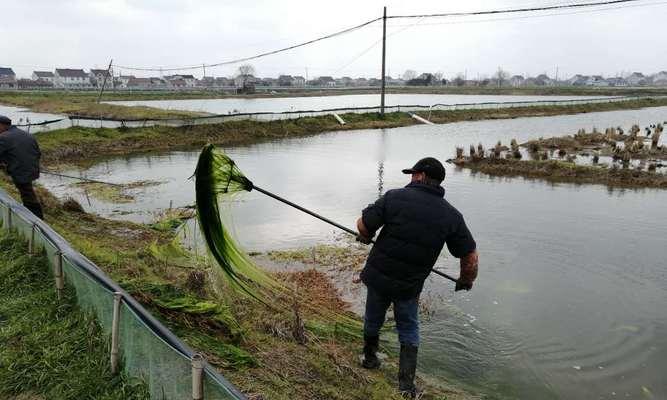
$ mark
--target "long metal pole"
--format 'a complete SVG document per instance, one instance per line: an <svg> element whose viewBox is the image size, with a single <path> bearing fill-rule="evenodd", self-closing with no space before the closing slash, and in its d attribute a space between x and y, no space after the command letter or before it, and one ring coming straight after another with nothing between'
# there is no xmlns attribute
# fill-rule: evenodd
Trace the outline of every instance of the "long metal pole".
<svg viewBox="0 0 667 400"><path fill-rule="evenodd" d="M99 94L98 96L97 103L100 103L102 95L104 91L106 84L107 78L110 73L113 60L111 58L109 65L107 69L107 73L105 74L102 87L101 86Z"/></svg>
<svg viewBox="0 0 667 400"><path fill-rule="evenodd" d="M261 188L256 186L253 183L253 189L281 202L299 210L338 228L346 232L355 236L359 236L357 232L333 221L301 206L279 196ZM447 274L437 270L433 269L431 271L437 274L454 282L458 282L457 279ZM371 240L371 244L375 242Z"/></svg>
<svg viewBox="0 0 667 400"><path fill-rule="evenodd" d="M382 64L381 87L381 108L380 113L382 119L385 115L385 91L386 81L385 77L386 57L386 20L387 18L386 13L387 9L385 5L383 11L383 27L382 50Z"/></svg>

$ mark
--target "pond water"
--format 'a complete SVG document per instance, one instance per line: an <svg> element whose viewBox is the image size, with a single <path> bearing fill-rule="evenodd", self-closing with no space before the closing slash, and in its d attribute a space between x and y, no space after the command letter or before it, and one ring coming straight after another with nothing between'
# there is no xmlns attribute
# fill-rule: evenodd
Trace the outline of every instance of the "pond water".
<svg viewBox="0 0 667 400"><path fill-rule="evenodd" d="M667 190L612 190L600 185L553 184L519 178L493 178L447 165L446 198L464 214L480 250L480 276L472 292L454 294L452 284L436 276L429 279L423 298L431 303L433 315L424 321L419 371L436 380L455 380L485 394L485 398L562 399L667 398L667 245ZM425 155L446 159L453 156L455 147L481 142L488 148L501 138L506 143L575 132L580 128L645 125L667 120L667 107L579 115L454 123L444 125L341 132L226 149L248 177L258 185L351 227L362 208L388 189L405 185L408 179L399 171ZM126 182L150 179L164 182L160 185L138 190L135 204L115 205L91 199L70 187L71 181L45 176L40 182L59 195L74 195L87 209L117 218L148 221L156 209L193 204L193 183L187 179L194 171L198 152L175 152L171 154L136 156L101 162L84 171L67 171L102 180ZM234 216L236 238L249 250L296 248L334 240L333 228L253 191L241 196L230 206ZM458 263L444 251L436 267L458 277Z"/></svg>
<svg viewBox="0 0 667 400"><path fill-rule="evenodd" d="M319 96L307 97L247 98L207 99L178 100L113 101L108 103L131 106L138 105L154 107L164 109L174 109L218 114L264 112L278 112L360 107L378 107L380 102L380 96L376 94ZM554 96L498 95L463 95L441 94L387 94L385 100L387 106L400 105L422 105L429 106L437 103L454 104L497 102L534 101L559 100L570 100L588 98L601 98L605 96Z"/></svg>
<svg viewBox="0 0 667 400"><path fill-rule="evenodd" d="M65 118L65 120L52 124L40 126L32 126L28 129L27 127L20 127L25 130L29 130L30 133L67 127L71 125L66 116L55 114L33 112L24 108L2 105L0 105L0 114L9 117L15 125L33 124Z"/></svg>

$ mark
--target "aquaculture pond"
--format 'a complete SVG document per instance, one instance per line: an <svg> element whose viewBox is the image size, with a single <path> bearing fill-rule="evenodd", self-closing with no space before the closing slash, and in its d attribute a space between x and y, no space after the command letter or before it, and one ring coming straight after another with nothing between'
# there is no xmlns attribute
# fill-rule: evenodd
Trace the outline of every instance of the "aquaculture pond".
<svg viewBox="0 0 667 400"><path fill-rule="evenodd" d="M520 178L493 178L447 165L446 198L464 214L480 250L480 276L471 293L454 293L452 284L436 276L429 279L423 298L430 304L431 315L424 319L419 371L436 381L452 379L464 383L489 398L554 399L667 399L667 246L667 190L612 190L600 185L553 184ZM581 128L646 125L667 120L667 107L565 116L455 123L437 126L414 126L394 129L339 132L226 149L253 182L351 227L362 208L388 189L405 185L408 179L399 171L427 154L444 160L453 156L455 147L481 142L489 149L499 138L505 142L574 133ZM176 152L168 154L136 156L103 161L84 171L65 172L113 182L156 181L162 184L129 189L136 201L119 205L101 201L70 186L73 181L45 176L40 182L60 195L73 194L85 208L111 217L148 221L158 209L192 204L194 197L191 175L199 152ZM241 195L230 205L237 237L247 250L298 248L335 240L333 228L254 192ZM458 276L458 262L443 252L436 267Z"/></svg>
<svg viewBox="0 0 667 400"><path fill-rule="evenodd" d="M371 107L379 107L379 96L375 94L363 94L359 95L343 95L300 97L255 98L202 99L184 100L151 100L129 101L114 101L108 103L113 104L132 106L139 105L160 108L204 112L215 114L266 112L275 112L315 110L338 108ZM567 100L605 97L603 96L559 96L537 95L467 95L445 94L386 94L386 106L403 105L420 105L429 106L437 103L454 104L496 102L515 102Z"/></svg>

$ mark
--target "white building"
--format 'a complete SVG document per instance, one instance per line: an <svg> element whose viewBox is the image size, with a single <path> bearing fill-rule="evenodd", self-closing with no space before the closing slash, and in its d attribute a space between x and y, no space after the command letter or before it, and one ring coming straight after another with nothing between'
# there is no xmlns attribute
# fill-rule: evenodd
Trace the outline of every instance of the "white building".
<svg viewBox="0 0 667 400"><path fill-rule="evenodd" d="M173 75L164 77L167 82L178 81L170 86L178 87L193 88L196 86L197 82L196 78L192 75L185 75L179 74L181 75ZM180 81L184 81L184 85L180 82Z"/></svg>
<svg viewBox="0 0 667 400"><path fill-rule="evenodd" d="M34 71L31 77L33 81L37 81L39 80L43 81L48 82L52 85L56 83L54 82L55 78L54 73L50 71Z"/></svg>
<svg viewBox="0 0 667 400"><path fill-rule="evenodd" d="M631 86L638 86L647 84L648 81L646 76L639 72L635 72L626 78L627 83Z"/></svg>
<svg viewBox="0 0 667 400"><path fill-rule="evenodd" d="M104 83L106 78L106 86L110 88L113 84L111 77L108 70L102 69L91 69L89 74L89 78L92 84L97 87L101 87Z"/></svg>
<svg viewBox="0 0 667 400"><path fill-rule="evenodd" d="M667 71L661 71L653 76L652 79L654 85L659 86L667 86Z"/></svg>
<svg viewBox="0 0 667 400"><path fill-rule="evenodd" d="M0 67L0 89L13 89L17 88L16 76L12 68L4 67Z"/></svg>
<svg viewBox="0 0 667 400"><path fill-rule="evenodd" d="M54 83L56 87L67 89L87 89L92 88L92 86L89 75L81 69L66 69L56 68L54 75Z"/></svg>

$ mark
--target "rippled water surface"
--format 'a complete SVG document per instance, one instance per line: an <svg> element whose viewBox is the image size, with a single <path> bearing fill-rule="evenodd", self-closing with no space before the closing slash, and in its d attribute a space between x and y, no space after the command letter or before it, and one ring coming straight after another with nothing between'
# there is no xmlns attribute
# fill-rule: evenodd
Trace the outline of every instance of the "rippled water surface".
<svg viewBox="0 0 667 400"><path fill-rule="evenodd" d="M552 184L519 178L494 178L447 166L446 197L463 213L478 243L481 262L479 279L471 293L454 293L450 282L431 277L423 298L432 305L434 315L423 323L420 370L436 379L462 381L491 398L562 399L667 398L667 217L667 190L611 190L599 185ZM362 208L387 189L404 185L408 179L399 171L425 155L448 159L456 146L482 142L488 147L500 139L506 142L574 132L580 128L644 125L667 120L667 107L569 116L457 123L437 126L416 126L394 129L341 132L226 149L253 182L351 227ZM155 209L193 204L193 184L187 178L193 173L197 152L177 152L165 155L138 156L102 162L85 171L88 177L119 182L153 179L164 184L139 191L136 204L112 205L78 195L84 207L118 218L148 220ZM332 228L253 191L240 197L232 206L237 238L250 250L301 247L333 239ZM45 177L41 182L58 193L72 192L68 181ZM456 260L443 254L437 267L458 276Z"/></svg>

